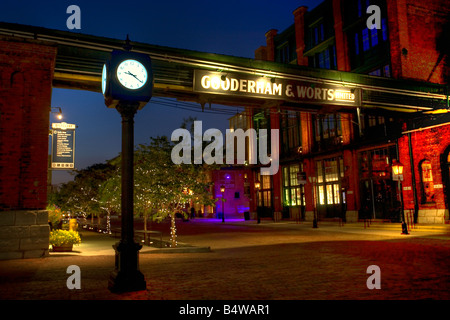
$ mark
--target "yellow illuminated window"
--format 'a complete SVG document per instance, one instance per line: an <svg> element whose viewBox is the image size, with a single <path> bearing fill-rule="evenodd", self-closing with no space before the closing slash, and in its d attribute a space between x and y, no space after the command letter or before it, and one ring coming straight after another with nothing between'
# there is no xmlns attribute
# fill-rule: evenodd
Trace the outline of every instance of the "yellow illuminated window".
<svg viewBox="0 0 450 320"><path fill-rule="evenodd" d="M340 179L344 177L344 163L342 158L338 157L336 158L332 158L319 161L316 161L317 178L318 188L318 203L321 205L333 205L340 204L343 200L341 194L340 187L341 189Z"/></svg>
<svg viewBox="0 0 450 320"><path fill-rule="evenodd" d="M318 185L318 190L319 204L324 205L325 203L324 187L321 184L319 187Z"/></svg>
<svg viewBox="0 0 450 320"><path fill-rule="evenodd" d="M300 162L300 164L293 164L289 166L283 167L283 190L284 188L283 195L284 197L283 202L285 206L295 206L304 205L305 203L304 186L300 184L300 182L298 178L298 174L303 171L303 166Z"/></svg>

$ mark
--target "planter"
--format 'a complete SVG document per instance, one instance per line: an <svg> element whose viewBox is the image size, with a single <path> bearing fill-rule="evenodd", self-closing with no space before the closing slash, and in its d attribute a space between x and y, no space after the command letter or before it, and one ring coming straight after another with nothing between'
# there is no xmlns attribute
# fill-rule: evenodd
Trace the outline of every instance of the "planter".
<svg viewBox="0 0 450 320"><path fill-rule="evenodd" d="M71 252L73 248L73 244L63 244L58 246L52 245L52 248L53 252Z"/></svg>
<svg viewBox="0 0 450 320"><path fill-rule="evenodd" d="M52 246L54 252L68 252L72 251L73 245L81 243L81 239L78 232L70 230L64 230L58 229L50 232L49 238L49 242Z"/></svg>

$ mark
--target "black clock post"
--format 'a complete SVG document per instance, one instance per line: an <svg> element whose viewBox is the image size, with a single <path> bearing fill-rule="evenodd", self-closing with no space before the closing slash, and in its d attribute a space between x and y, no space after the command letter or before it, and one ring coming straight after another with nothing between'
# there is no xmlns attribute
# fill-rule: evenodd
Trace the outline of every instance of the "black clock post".
<svg viewBox="0 0 450 320"><path fill-rule="evenodd" d="M148 55L130 52L114 50L103 68L102 83L102 90L105 97L105 103L109 108L114 108L120 113L122 120L122 130L121 187L122 191L121 198L121 240L113 246L115 250L115 268L110 277L108 287L111 292L118 293L146 290L146 279L139 269L139 250L143 247L134 241L134 115L151 99L153 86L153 77L151 69L151 61ZM126 47L130 48L128 38Z"/></svg>
<svg viewBox="0 0 450 320"><path fill-rule="evenodd" d="M134 189L134 116L138 109L138 104L134 103L120 102L116 108L122 118L122 155L121 172L122 176L121 187L122 191L121 200L121 240L113 246L116 252L115 259L115 268L110 277L108 286L110 291L118 293L125 292L146 290L146 283L144 275L139 271L139 250L143 247L134 241L134 203L133 199Z"/></svg>

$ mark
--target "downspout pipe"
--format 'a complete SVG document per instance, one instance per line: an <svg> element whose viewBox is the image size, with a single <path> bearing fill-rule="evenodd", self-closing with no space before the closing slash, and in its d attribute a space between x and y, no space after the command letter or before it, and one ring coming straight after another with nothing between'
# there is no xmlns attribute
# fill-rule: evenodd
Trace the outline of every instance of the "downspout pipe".
<svg viewBox="0 0 450 320"><path fill-rule="evenodd" d="M419 210L417 194L416 183L415 173L414 166L414 159L412 146L411 137L411 132L409 132L408 134L407 132L408 138L408 143L410 162L411 169L412 185L414 204L414 223L417 223L418 217L418 210Z"/></svg>

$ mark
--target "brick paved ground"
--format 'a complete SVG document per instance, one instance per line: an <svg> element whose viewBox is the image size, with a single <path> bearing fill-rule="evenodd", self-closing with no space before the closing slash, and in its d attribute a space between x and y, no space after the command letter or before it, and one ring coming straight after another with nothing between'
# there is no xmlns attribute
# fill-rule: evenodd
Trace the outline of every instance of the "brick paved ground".
<svg viewBox="0 0 450 320"><path fill-rule="evenodd" d="M114 266L114 253L110 246L115 240L103 235L84 233L84 242L73 255L55 255L40 259L0 261L0 300L14 299L115 300L222 300L245 299L271 300L348 299L358 300L401 299L450 299L450 234L412 232L409 236L400 235L400 230L370 230L320 226L313 230L309 224L226 224L198 221L178 222L179 241L199 246L211 246L211 253L155 253L147 247L142 248L140 256L140 267L147 280L147 290L143 291L118 295L110 293L107 288L108 277ZM66 286L66 268L73 263L81 268L81 290L69 290ZM381 290L369 290L365 283L369 276L366 272L368 265L378 265L381 270ZM168 239L168 225L153 226L164 232L164 238Z"/></svg>

